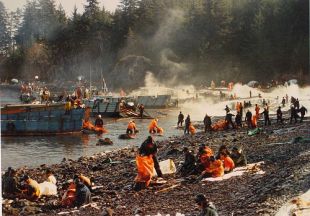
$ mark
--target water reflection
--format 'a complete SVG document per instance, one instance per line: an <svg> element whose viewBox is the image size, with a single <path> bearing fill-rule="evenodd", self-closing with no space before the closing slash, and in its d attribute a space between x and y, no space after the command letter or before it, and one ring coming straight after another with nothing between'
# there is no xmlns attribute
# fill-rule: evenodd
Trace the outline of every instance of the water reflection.
<svg viewBox="0 0 310 216"><path fill-rule="evenodd" d="M104 119L106 127L110 133L99 136L95 135L90 135L79 133L72 135L64 135L40 137L1 137L1 147L2 149L1 154L2 170L10 166L16 167L27 166L31 167L43 164L50 164L59 163L64 157L67 158L76 159L81 156L89 156L96 153L128 146L139 146L149 134L147 129L150 122L148 119L136 119L137 126L140 132L136 139L126 140L119 140L118 135L125 133L129 119ZM159 118L159 126L164 128L165 133L163 137L155 137L156 140L160 140L168 138L170 136L181 134L183 131L174 129L176 122L177 111L164 111L169 112L169 116L165 116L164 118ZM99 138L110 138L114 144L110 146L95 146Z"/></svg>

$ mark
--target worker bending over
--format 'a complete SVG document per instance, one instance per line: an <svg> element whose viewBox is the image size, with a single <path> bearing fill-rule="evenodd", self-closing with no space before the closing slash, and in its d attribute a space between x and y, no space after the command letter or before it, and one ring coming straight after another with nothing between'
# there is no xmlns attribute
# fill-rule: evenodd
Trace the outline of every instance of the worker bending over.
<svg viewBox="0 0 310 216"><path fill-rule="evenodd" d="M158 119L153 119L150 124L149 127L149 133L153 134L156 133L161 134L163 133L163 129L158 126Z"/></svg>
<svg viewBox="0 0 310 216"><path fill-rule="evenodd" d="M95 121L95 127L102 128L103 128L104 123L102 118L101 115L98 115Z"/></svg>
<svg viewBox="0 0 310 216"><path fill-rule="evenodd" d="M154 167L158 177L162 177L163 175L160 168L156 155L157 151L157 146L152 137L150 135L141 145L138 151L138 153L136 157L136 162L138 173L135 179L135 183L134 190L138 191L145 188L149 186L152 177L154 173L153 172Z"/></svg>
<svg viewBox="0 0 310 216"><path fill-rule="evenodd" d="M136 134L138 130L137 130L136 126L135 121L130 121L128 124L126 132L126 134Z"/></svg>

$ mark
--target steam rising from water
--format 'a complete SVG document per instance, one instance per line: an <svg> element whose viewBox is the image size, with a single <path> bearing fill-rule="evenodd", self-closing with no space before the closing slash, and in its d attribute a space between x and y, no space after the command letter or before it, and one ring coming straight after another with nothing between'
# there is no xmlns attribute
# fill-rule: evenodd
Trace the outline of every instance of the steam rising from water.
<svg viewBox="0 0 310 216"><path fill-rule="evenodd" d="M168 95L166 94L172 95L173 98L183 99L192 97L196 91L194 86L192 85L180 85L168 87L162 82L155 78L154 74L152 72L148 71L146 74L144 82L145 86L131 92L130 95L135 96L140 96L142 95L149 96Z"/></svg>
<svg viewBox="0 0 310 216"><path fill-rule="evenodd" d="M288 95L290 101L291 96L299 99L300 103L300 107L302 105L309 109L309 112L305 115L310 117L310 88L309 86L301 88L297 85L292 85L287 87L279 86L269 91L262 91L258 89L250 87L246 85L236 84L232 90L232 91L223 90L224 93L230 95L236 94L238 99L222 101L219 100L220 91L215 91L208 89L198 90L192 85L178 85L172 88L166 86L157 80L151 72L147 72L145 79L145 86L134 91L130 94L135 96L142 95L156 96L158 95L171 94L174 98L178 98L180 100L185 99L185 103L180 104L180 109L185 115L190 114L192 120L197 121L202 121L206 113L212 116L221 116L225 115L225 106L227 105L233 110L232 113L236 114L235 105L238 102L251 101L252 105L249 109L253 114L255 104L259 105L262 113L263 107L262 102L264 98L267 101L270 107L270 114L275 114L277 107L281 105L282 98ZM203 97L199 94L197 100L195 94L204 93L210 95L209 97ZM291 107L287 105L281 110L286 111ZM252 98L249 98L249 92L252 91ZM261 94L262 98L258 98L258 94Z"/></svg>
<svg viewBox="0 0 310 216"><path fill-rule="evenodd" d="M239 99L234 100L220 101L222 102L215 101L210 98L202 99L202 101L193 102L189 102L185 103L182 107L185 112L192 115L191 116L192 119L202 121L206 113L212 116L221 116L225 115L225 106L228 105L229 107L234 109L237 102L249 101L250 100L252 104L252 107L248 109L253 113L255 112L254 109L255 104L259 104L262 113L263 109L262 100L265 99L269 103L270 109L270 114L275 114L277 107L282 105L281 104L282 99L287 93L290 101L291 96L298 98L300 102L300 106L305 106L309 111L305 116L310 116L310 88L309 86L302 88L297 85L292 85L288 87L280 86L276 88L269 92L264 92L246 85L236 84L230 93L231 94L236 94ZM281 111L287 111L290 107L290 105L286 105ZM249 93L251 89L253 99L249 97ZM262 95L262 99L257 97L259 93ZM236 114L235 109L232 113Z"/></svg>

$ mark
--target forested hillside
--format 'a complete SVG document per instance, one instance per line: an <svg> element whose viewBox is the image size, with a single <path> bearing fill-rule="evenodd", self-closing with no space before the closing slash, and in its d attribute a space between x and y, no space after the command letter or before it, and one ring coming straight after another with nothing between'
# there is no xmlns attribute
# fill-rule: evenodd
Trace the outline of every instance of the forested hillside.
<svg viewBox="0 0 310 216"><path fill-rule="evenodd" d="M0 67L2 80L14 78L31 79L37 74L41 80L51 81L58 79L72 80L79 75L84 75L88 80L91 72L92 80L105 78L107 82L115 88L133 88L142 85L146 71L152 71L157 78L167 84L186 83L203 84L213 80L228 80L239 81L281 79L309 77L309 0L122 0L117 10L112 13L98 6L98 0L87 0L83 14L77 13L77 9L72 8L72 14L66 14L62 7L56 5L54 0L31 0L20 10L8 13L0 0Z"/></svg>

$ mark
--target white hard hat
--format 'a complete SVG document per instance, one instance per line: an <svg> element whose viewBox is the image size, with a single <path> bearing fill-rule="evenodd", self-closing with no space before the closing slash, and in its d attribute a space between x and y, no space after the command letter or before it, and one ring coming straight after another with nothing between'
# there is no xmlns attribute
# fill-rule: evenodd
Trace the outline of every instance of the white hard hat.
<svg viewBox="0 0 310 216"><path fill-rule="evenodd" d="M98 117L101 118L101 115L99 113Z"/></svg>

